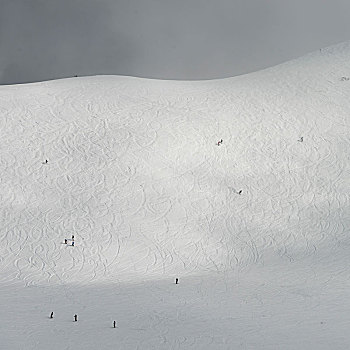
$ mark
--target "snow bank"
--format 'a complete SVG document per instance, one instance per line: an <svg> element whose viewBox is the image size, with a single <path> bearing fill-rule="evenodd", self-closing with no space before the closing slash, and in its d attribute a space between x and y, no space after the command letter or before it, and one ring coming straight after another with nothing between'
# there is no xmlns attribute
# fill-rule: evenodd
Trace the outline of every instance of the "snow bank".
<svg viewBox="0 0 350 350"><path fill-rule="evenodd" d="M0 87L1 246L0 297L2 304L0 338L4 349L259 349L344 349L350 346L350 338L347 334L349 298L349 267L350 109L350 43L344 43L272 68L236 78L196 82L164 81L108 76L69 79L40 83ZM118 320L118 329L111 329L113 320ZM52 310L56 314L52 320L48 318ZM80 318L72 324L75 312Z"/></svg>

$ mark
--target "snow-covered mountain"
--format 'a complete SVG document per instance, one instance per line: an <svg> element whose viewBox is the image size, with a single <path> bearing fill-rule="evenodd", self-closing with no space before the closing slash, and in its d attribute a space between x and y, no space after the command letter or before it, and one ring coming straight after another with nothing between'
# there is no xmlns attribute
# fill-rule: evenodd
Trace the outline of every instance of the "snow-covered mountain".
<svg viewBox="0 0 350 350"><path fill-rule="evenodd" d="M0 87L0 196L1 200L0 251L0 339L1 349L320 349L346 349L350 347L349 323L350 291L350 211L349 206L350 170L350 43L343 43L269 69L234 78L199 82L165 81L113 76L75 78L32 84Z"/></svg>

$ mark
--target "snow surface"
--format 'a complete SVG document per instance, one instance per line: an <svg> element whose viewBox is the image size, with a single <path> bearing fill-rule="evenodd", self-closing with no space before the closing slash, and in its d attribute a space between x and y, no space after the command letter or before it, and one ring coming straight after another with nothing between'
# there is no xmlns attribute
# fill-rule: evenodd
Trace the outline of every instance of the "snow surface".
<svg viewBox="0 0 350 350"><path fill-rule="evenodd" d="M344 43L260 72L229 79L195 82L165 81L106 76L67 79L41 83L0 87L0 196L1 200L0 291L0 349L350 349L349 323L350 319L350 220L349 199L350 177L350 43ZM75 234L75 247L71 246L70 236Z"/></svg>

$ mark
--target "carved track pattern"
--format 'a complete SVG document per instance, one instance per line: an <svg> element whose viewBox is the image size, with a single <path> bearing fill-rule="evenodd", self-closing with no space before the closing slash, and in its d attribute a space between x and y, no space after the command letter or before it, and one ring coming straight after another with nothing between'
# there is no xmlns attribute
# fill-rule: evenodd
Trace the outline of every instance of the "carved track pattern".
<svg viewBox="0 0 350 350"><path fill-rule="evenodd" d="M350 140L348 111L320 99L318 92L304 88L307 80L292 83L271 81L268 70L261 78L247 82L243 76L241 85L232 80L191 83L149 81L126 78L87 78L39 84L19 88L11 87L1 99L0 135L2 142L0 157L0 214L0 275L23 281L25 285L60 285L70 303L80 303L71 286L131 280L136 277L150 278L213 272L218 274L233 270L246 271L252 266L265 264L266 256L272 255L284 262L294 262L311 258L314 264L325 257L318 257L318 250L330 242L340 249L348 241L349 171L348 153ZM183 345L198 347L198 340L184 337L173 342L174 349ZM155 313L151 321L153 332L166 319L161 313ZM326 94L346 96L346 92L329 84ZM70 238L73 233L76 241L75 247L63 244L64 238ZM165 344L168 335L166 329L160 336ZM335 113L327 116L322 110L326 109ZM216 142L222 138L224 143L217 147ZM140 340L138 348L146 347ZM296 141L304 135L304 142Z"/></svg>

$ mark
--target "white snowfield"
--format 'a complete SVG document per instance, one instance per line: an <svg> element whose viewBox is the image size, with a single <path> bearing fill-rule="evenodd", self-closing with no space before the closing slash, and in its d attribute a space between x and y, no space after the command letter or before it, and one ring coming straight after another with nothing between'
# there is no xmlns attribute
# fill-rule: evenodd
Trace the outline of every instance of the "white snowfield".
<svg viewBox="0 0 350 350"><path fill-rule="evenodd" d="M350 43L343 43L263 71L228 79L196 82L162 81L112 76L77 78L31 84L0 87L0 220L0 349L75 349L282 349L350 349Z"/></svg>

